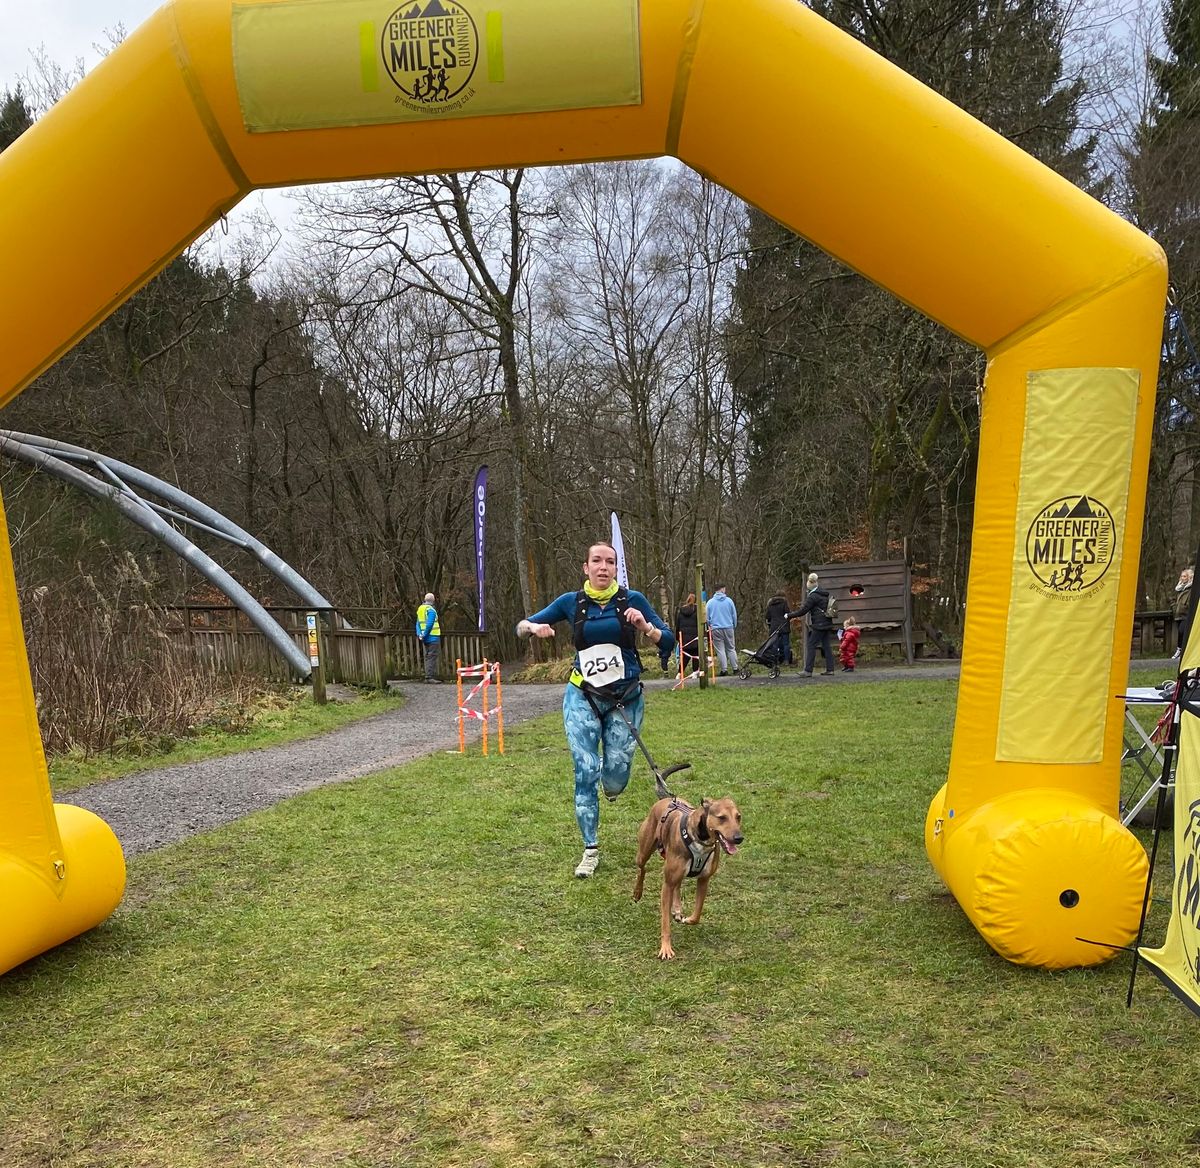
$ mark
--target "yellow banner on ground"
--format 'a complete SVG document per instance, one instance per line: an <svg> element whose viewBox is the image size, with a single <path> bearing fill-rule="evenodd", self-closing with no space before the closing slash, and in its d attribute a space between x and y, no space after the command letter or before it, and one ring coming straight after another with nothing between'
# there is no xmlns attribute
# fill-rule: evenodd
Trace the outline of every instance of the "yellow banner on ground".
<svg viewBox="0 0 1200 1168"><path fill-rule="evenodd" d="M996 758L1002 762L1089 763L1101 760L1109 696L1102 686L1080 683L1110 674L1140 375L1133 369L1083 368L1033 371L1028 376L1012 575Z"/></svg>
<svg viewBox="0 0 1200 1168"><path fill-rule="evenodd" d="M548 0L414 0L396 5L396 0L285 0L279 3L234 3L232 24L234 68L244 123L250 132L283 131L641 104L642 98L638 0L588 0L587 4Z"/></svg>
<svg viewBox="0 0 1200 1168"><path fill-rule="evenodd" d="M1179 670L1181 674L1195 669L1200 668L1200 636L1192 636L1191 631L1195 626L1196 622L1192 622L1183 649Z"/></svg>
<svg viewBox="0 0 1200 1168"><path fill-rule="evenodd" d="M1182 1001L1200 1014L1200 719L1186 710L1181 714L1179 751L1176 763L1174 803L1174 853L1175 871L1171 913L1164 942L1160 949L1140 949L1140 956Z"/></svg>

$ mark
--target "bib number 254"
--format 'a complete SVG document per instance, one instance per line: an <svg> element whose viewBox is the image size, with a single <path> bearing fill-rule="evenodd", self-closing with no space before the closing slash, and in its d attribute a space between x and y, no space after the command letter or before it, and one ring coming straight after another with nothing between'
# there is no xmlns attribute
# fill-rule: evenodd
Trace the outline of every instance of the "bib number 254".
<svg viewBox="0 0 1200 1168"><path fill-rule="evenodd" d="M606 684L621 679L625 672L623 658L619 647L611 644L603 644L580 650L580 671L585 680L598 685Z"/></svg>

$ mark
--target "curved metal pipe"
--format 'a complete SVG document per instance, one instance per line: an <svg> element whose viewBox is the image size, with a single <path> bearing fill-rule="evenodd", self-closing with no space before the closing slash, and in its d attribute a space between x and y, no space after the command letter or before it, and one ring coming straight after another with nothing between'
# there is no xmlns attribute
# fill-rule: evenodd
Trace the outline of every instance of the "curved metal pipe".
<svg viewBox="0 0 1200 1168"><path fill-rule="evenodd" d="M222 591L245 613L252 623L289 664L301 681L307 679L312 671L308 659L282 628L247 591L210 557L160 517L145 503L132 499L114 486L104 484L42 449L0 434L0 452L50 474L96 498L109 502L127 518L162 541L199 572L207 580Z"/></svg>
<svg viewBox="0 0 1200 1168"><path fill-rule="evenodd" d="M105 455L60 441L14 431L0 430L0 436L62 456L88 460L99 466L108 468L138 486L153 493L190 513L183 518L200 520L222 537L241 546L298 596L304 604L319 609L334 609L334 605L285 561L260 541L222 514L178 488L136 467Z"/></svg>

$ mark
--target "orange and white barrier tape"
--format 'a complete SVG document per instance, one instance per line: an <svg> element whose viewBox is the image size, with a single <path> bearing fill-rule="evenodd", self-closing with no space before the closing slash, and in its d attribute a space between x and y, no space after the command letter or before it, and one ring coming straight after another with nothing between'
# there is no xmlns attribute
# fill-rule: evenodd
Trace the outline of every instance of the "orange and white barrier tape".
<svg viewBox="0 0 1200 1168"><path fill-rule="evenodd" d="M472 718L482 724L482 754L487 757L489 750L489 727L492 716L496 717L499 753L504 754L501 672L500 663L484 660L482 664L464 666L460 660L456 660L457 718L459 737L459 753L466 753L465 721ZM463 678L481 678L464 698ZM496 705L489 710L488 691L494 681L496 691ZM468 704L477 694L481 694L482 709L477 711Z"/></svg>

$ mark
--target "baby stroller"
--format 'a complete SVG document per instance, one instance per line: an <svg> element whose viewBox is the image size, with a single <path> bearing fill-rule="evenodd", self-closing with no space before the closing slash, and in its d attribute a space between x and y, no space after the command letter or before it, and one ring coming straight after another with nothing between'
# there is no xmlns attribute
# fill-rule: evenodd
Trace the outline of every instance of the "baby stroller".
<svg viewBox="0 0 1200 1168"><path fill-rule="evenodd" d="M789 629L789 624L785 622L772 632L757 650L740 650L744 657L739 673L740 678L747 680L751 677L751 665L758 664L767 667L771 678L778 678L780 674L779 643L782 637Z"/></svg>

